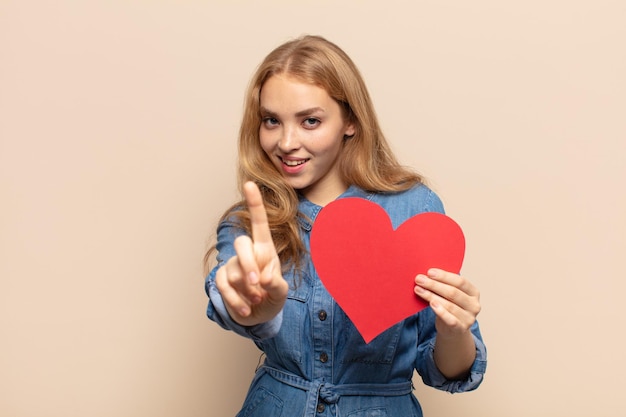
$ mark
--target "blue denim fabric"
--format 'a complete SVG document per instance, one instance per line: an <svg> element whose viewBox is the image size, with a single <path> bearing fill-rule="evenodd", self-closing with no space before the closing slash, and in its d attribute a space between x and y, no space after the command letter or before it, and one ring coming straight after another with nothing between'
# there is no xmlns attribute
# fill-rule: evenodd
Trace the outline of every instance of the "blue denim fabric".
<svg viewBox="0 0 626 417"><path fill-rule="evenodd" d="M232 222L224 221L218 227L218 264L207 277L206 288L209 299L207 315L221 326L251 339L266 355L265 362L256 374L238 417L323 416L422 416L421 408L411 389L411 377L416 369L425 384L453 393L473 390L481 383L486 367L486 351L476 322L472 329L476 345L476 359L466 380L448 380L438 371L433 358L435 335L435 314L429 307L397 324L366 344L350 320L327 292L317 275L310 259L305 262L301 275L284 274L290 285L287 301L281 313L268 323L251 327L240 326L229 317L214 282L216 270L234 254L233 240L244 232ZM430 211L443 212L443 206L437 195L423 184L404 192L389 194L372 194L352 186L338 198L361 197L377 203L386 210L395 228L414 215ZM300 211L313 222L322 208L302 198L300 202ZM308 250L312 223L301 221L303 239Z"/></svg>

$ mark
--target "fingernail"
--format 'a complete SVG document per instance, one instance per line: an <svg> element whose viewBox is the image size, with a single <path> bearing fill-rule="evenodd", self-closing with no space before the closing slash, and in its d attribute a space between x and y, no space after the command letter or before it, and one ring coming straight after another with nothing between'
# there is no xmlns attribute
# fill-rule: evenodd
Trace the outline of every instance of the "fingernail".
<svg viewBox="0 0 626 417"><path fill-rule="evenodd" d="M250 310L246 307L242 307L241 309L240 307L240 315L246 317L249 315Z"/></svg>
<svg viewBox="0 0 626 417"><path fill-rule="evenodd" d="M425 289L419 286L415 286L415 291L417 294L421 294L425 293Z"/></svg>
<svg viewBox="0 0 626 417"><path fill-rule="evenodd" d="M416 284L421 285L425 284L426 282L426 277L424 275L420 274L415 279Z"/></svg>
<svg viewBox="0 0 626 417"><path fill-rule="evenodd" d="M432 277L434 278L438 276L438 270L434 269L429 269L428 272L428 276Z"/></svg>

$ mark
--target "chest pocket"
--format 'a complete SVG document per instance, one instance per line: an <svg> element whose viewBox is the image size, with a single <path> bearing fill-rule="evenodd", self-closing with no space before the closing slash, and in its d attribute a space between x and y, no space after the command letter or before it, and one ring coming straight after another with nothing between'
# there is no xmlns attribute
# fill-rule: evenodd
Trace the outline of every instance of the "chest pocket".
<svg viewBox="0 0 626 417"><path fill-rule="evenodd" d="M311 295L311 283L308 277L303 275L300 280L297 278L291 281L287 297L283 311L283 321L278 335L272 339L271 347L276 355L274 359L280 362L292 361L301 364L303 360L303 351L306 338L304 332L310 329L305 325L307 321L308 313L307 301ZM269 355L271 352L265 352Z"/></svg>
<svg viewBox="0 0 626 417"><path fill-rule="evenodd" d="M386 364L391 364L395 357L398 344L403 328L403 322L400 322L379 335L367 345L352 322L342 310L338 313L342 316L344 330L341 334L341 346L347 347L343 351L340 359L342 363Z"/></svg>

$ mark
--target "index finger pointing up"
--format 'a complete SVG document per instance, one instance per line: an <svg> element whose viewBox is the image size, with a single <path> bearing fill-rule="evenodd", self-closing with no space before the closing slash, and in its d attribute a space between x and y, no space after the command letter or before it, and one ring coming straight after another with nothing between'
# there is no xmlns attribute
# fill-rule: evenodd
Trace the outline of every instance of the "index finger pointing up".
<svg viewBox="0 0 626 417"><path fill-rule="evenodd" d="M269 227L267 216L261 193L257 185L253 181L249 181L244 184L243 189L248 208L250 214L252 231L252 238L255 243L269 243L273 245L273 241Z"/></svg>

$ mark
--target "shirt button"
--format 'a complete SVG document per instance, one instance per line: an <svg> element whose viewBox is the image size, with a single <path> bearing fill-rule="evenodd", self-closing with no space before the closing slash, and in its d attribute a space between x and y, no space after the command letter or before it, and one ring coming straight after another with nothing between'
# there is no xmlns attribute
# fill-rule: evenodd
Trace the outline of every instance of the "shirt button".
<svg viewBox="0 0 626 417"><path fill-rule="evenodd" d="M323 413L325 409L325 405L321 402L317 404L316 412L317 411L319 413Z"/></svg>
<svg viewBox="0 0 626 417"><path fill-rule="evenodd" d="M321 310L318 314L318 318L322 321L325 321L327 318L327 312L325 310Z"/></svg>
<svg viewBox="0 0 626 417"><path fill-rule="evenodd" d="M328 357L327 353L323 352L320 355L320 360L322 363L326 363L328 361Z"/></svg>

